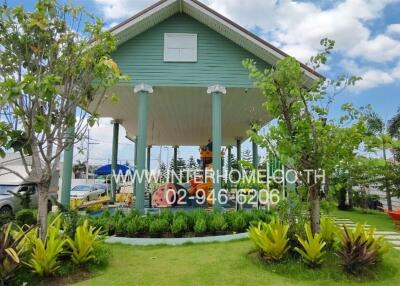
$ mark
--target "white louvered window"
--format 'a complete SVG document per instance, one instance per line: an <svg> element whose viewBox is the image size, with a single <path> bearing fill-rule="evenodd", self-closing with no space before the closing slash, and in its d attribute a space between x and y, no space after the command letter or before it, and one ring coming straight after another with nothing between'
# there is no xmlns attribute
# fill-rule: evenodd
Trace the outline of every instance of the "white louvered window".
<svg viewBox="0 0 400 286"><path fill-rule="evenodd" d="M177 33L164 33L164 62L197 62L197 34Z"/></svg>

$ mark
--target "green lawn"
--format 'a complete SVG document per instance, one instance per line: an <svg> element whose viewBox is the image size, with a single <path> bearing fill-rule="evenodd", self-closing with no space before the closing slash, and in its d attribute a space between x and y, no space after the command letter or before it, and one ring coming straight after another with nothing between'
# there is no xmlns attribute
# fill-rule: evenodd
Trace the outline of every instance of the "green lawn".
<svg viewBox="0 0 400 286"><path fill-rule="evenodd" d="M122 245L112 245L113 257L108 268L97 273L92 279L81 282L77 285L194 285L305 285L386 285L400 285L400 252L392 252L386 255L383 266L370 277L359 280L349 278L341 272L336 264L338 259L334 256L327 258L321 270L310 270L303 263L292 261L282 264L268 265L259 261L257 257L253 252L255 246L248 240L234 242L175 246L163 246L137 247Z"/></svg>
<svg viewBox="0 0 400 286"><path fill-rule="evenodd" d="M388 215L384 213L370 210L366 212L357 209L350 211L345 211L337 210L332 212L331 214L339 218L346 218L350 219L354 222L365 223L375 226L379 230L392 231L396 230L392 221Z"/></svg>

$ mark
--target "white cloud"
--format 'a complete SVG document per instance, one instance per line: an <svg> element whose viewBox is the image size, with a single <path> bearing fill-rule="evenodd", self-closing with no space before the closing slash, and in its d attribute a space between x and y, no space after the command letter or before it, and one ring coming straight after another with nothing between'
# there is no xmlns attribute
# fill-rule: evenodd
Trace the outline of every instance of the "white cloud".
<svg viewBox="0 0 400 286"><path fill-rule="evenodd" d="M96 4L100 6L103 15L106 20L118 20L129 17L133 15L154 3L154 0L93 0Z"/></svg>
<svg viewBox="0 0 400 286"><path fill-rule="evenodd" d="M351 50L350 56L364 58L373 61L383 62L392 60L399 56L399 52L394 52L383 57L377 55L384 52L389 48L396 48L400 42L386 36L372 39L370 31L366 25L366 21L376 19L382 16L383 9L388 5L399 0L347 0L327 9L320 8L317 4L309 2L298 2L291 0L276 1L272 0L237 1L233 4L231 0L208 0L209 5L248 28L256 26L260 27L271 35L269 40L277 41L280 47L290 54L296 56L299 60L305 61L318 50L320 39L327 37L336 41L336 49L346 53ZM369 56L357 51L361 48L372 51L373 55Z"/></svg>
<svg viewBox="0 0 400 286"><path fill-rule="evenodd" d="M361 42L349 50L349 55L357 57L362 57L368 60L375 62L386 62L391 61L400 57L400 41L395 40L392 38L385 35L379 35L373 39Z"/></svg>
<svg viewBox="0 0 400 286"><path fill-rule="evenodd" d="M342 60L340 63L343 69L353 75L356 75L362 77L362 80L357 82L353 89L358 92L384 85L395 83L395 82L400 80L400 62L394 68L384 69L368 66L361 66L353 60L346 59L348 60Z"/></svg>
<svg viewBox="0 0 400 286"><path fill-rule="evenodd" d="M113 127L111 123L112 118L101 118L98 123L98 124L91 128L90 129L90 138L94 138L91 142L96 144L90 144L90 153L89 160L91 164L103 164L109 162L111 159L112 141L113 131ZM133 143L126 138L125 137L125 132L124 128L120 125L119 136L119 160L123 161L123 163L128 160L132 163L134 149L133 147ZM83 140L83 141L77 144L74 152L75 152L74 160L86 161L87 140ZM84 149L84 154L79 154L77 149Z"/></svg>
<svg viewBox="0 0 400 286"><path fill-rule="evenodd" d="M390 35L400 35L400 23L396 24L392 24L388 26L387 25L386 33Z"/></svg>

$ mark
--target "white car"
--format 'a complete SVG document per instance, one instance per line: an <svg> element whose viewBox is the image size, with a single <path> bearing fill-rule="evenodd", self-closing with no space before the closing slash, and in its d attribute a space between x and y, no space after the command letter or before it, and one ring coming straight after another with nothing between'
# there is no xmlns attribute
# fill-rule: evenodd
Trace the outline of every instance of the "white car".
<svg viewBox="0 0 400 286"><path fill-rule="evenodd" d="M31 196L30 208L37 208L38 204L38 192L36 184L21 184L23 185L2 183L0 186L0 216L7 216L5 217L11 216L19 210L23 208L19 199L10 192L22 194L27 191L31 192ZM48 209L50 212L53 202L53 201L57 201L57 193L51 192L48 195Z"/></svg>
<svg viewBox="0 0 400 286"><path fill-rule="evenodd" d="M92 185L78 185L72 188L71 193L71 198L80 199L87 200L85 201L95 200L99 198L101 196L106 194L107 186L103 184L96 184Z"/></svg>

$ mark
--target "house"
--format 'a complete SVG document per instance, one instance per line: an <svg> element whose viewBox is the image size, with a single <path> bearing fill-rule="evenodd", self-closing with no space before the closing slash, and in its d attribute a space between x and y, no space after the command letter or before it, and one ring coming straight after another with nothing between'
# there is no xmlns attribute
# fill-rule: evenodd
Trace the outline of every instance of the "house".
<svg viewBox="0 0 400 286"><path fill-rule="evenodd" d="M145 170L147 153L147 165L149 169L151 146L160 145L175 145L174 154L175 159L178 146L197 146L207 143L208 138L213 140L213 169L215 173L221 173L221 153L215 151L226 145L229 153L235 144L238 148L237 156L240 160L240 145L247 137L246 132L254 123L265 124L271 119L262 105L264 98L260 91L254 87L246 69L242 65L243 59L254 59L260 68L267 68L288 55L277 48L196 0L162 0L110 29L118 40L118 47L112 56L124 75L129 75L132 80L118 83L113 89L120 99L117 103L106 102L101 104L98 112L103 117L112 117L114 126L113 141L113 164L116 165L117 157L119 124L123 125L127 132L127 137L136 142L136 168L138 172ZM145 182L137 182L135 187L136 207L143 212ZM305 86L309 85L321 76L303 64ZM221 189L221 183L214 180L214 188L217 193ZM63 189L67 203L69 189L67 184ZM257 145L253 144L253 152L257 152ZM72 160L64 160L66 164L72 164ZM66 152L67 158L72 158L71 154Z"/></svg>

